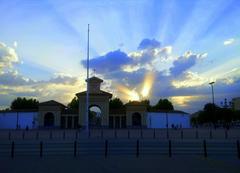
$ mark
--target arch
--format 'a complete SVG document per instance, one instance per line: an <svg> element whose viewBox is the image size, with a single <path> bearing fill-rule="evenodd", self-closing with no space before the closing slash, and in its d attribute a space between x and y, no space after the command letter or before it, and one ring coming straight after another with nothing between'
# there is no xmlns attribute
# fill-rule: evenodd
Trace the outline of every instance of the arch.
<svg viewBox="0 0 240 173"><path fill-rule="evenodd" d="M53 127L54 125L54 114L50 112L49 112L45 114L44 117L44 127Z"/></svg>
<svg viewBox="0 0 240 173"><path fill-rule="evenodd" d="M141 122L141 114L137 112L136 112L132 114L132 126L135 127L141 127L142 123Z"/></svg>
<svg viewBox="0 0 240 173"><path fill-rule="evenodd" d="M89 127L92 128L100 128L102 124L102 111L101 107L95 104L90 106L89 107Z"/></svg>

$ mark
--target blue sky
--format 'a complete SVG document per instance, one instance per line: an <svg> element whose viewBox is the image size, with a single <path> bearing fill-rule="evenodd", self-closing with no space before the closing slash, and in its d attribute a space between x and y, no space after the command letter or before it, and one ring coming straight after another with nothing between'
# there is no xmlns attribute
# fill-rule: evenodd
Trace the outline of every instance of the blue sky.
<svg viewBox="0 0 240 173"><path fill-rule="evenodd" d="M160 98L169 98L177 109L193 112L202 108L205 103L211 101L210 81L216 81L214 87L217 105L226 98L230 100L240 95L240 0L197 0L193 1L187 0L104 0L100 1L94 0L85 1L81 0L68 1L64 0L43 0L39 1L33 0L0 0L0 7L0 60L0 107L7 107L16 96L36 97L41 101L52 99L65 103L69 102L76 92L84 90L86 71L85 66L87 38L87 24L90 24L90 63L91 71L96 68L96 75L105 80L103 88L127 102L131 97L131 93L137 93L142 99L150 99L153 105ZM145 80L150 73L152 82L147 96L140 96Z"/></svg>

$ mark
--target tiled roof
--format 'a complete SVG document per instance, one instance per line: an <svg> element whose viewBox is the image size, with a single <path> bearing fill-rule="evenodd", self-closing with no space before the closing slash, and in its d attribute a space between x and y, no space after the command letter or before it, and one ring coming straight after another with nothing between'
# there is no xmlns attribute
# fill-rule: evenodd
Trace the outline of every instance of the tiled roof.
<svg viewBox="0 0 240 173"><path fill-rule="evenodd" d="M89 93L90 96L100 95L105 96L109 96L111 99L112 95L113 94L100 90L99 92L95 93ZM80 92L75 95L80 96L86 95L86 91L82 91L84 92Z"/></svg>
<svg viewBox="0 0 240 173"><path fill-rule="evenodd" d="M58 102L54 100L52 100L48 101L39 103L39 106L58 106L67 107L61 103Z"/></svg>

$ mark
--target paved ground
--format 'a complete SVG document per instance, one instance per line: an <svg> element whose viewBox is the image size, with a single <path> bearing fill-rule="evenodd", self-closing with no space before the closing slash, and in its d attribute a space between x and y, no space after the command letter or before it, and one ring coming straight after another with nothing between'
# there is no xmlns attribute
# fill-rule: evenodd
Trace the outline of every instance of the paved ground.
<svg viewBox="0 0 240 173"><path fill-rule="evenodd" d="M0 159L0 172L3 173L70 173L112 173L110 172L119 173L162 173L160 172L169 173L240 173L240 160L231 158L209 158L205 159L202 157L193 157L195 156L187 157L176 157L172 158L164 157L140 157L138 158L134 157L114 156L106 158L102 157L96 157L74 158L70 157L68 158L64 157L64 158L57 157L38 159L40 158L24 158L6 159Z"/></svg>

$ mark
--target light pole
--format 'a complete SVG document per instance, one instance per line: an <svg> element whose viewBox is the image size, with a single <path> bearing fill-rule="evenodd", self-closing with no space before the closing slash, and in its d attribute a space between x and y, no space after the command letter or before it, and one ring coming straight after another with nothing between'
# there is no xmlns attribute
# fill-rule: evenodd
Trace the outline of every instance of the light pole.
<svg viewBox="0 0 240 173"><path fill-rule="evenodd" d="M214 120L214 128L216 128L215 123L215 111L214 98L214 93L213 86L215 82L210 82L209 84L211 85L212 93L212 108Z"/></svg>
<svg viewBox="0 0 240 173"><path fill-rule="evenodd" d="M209 84L211 85L212 93L212 103L214 106L214 93L213 86L215 82L210 82Z"/></svg>

